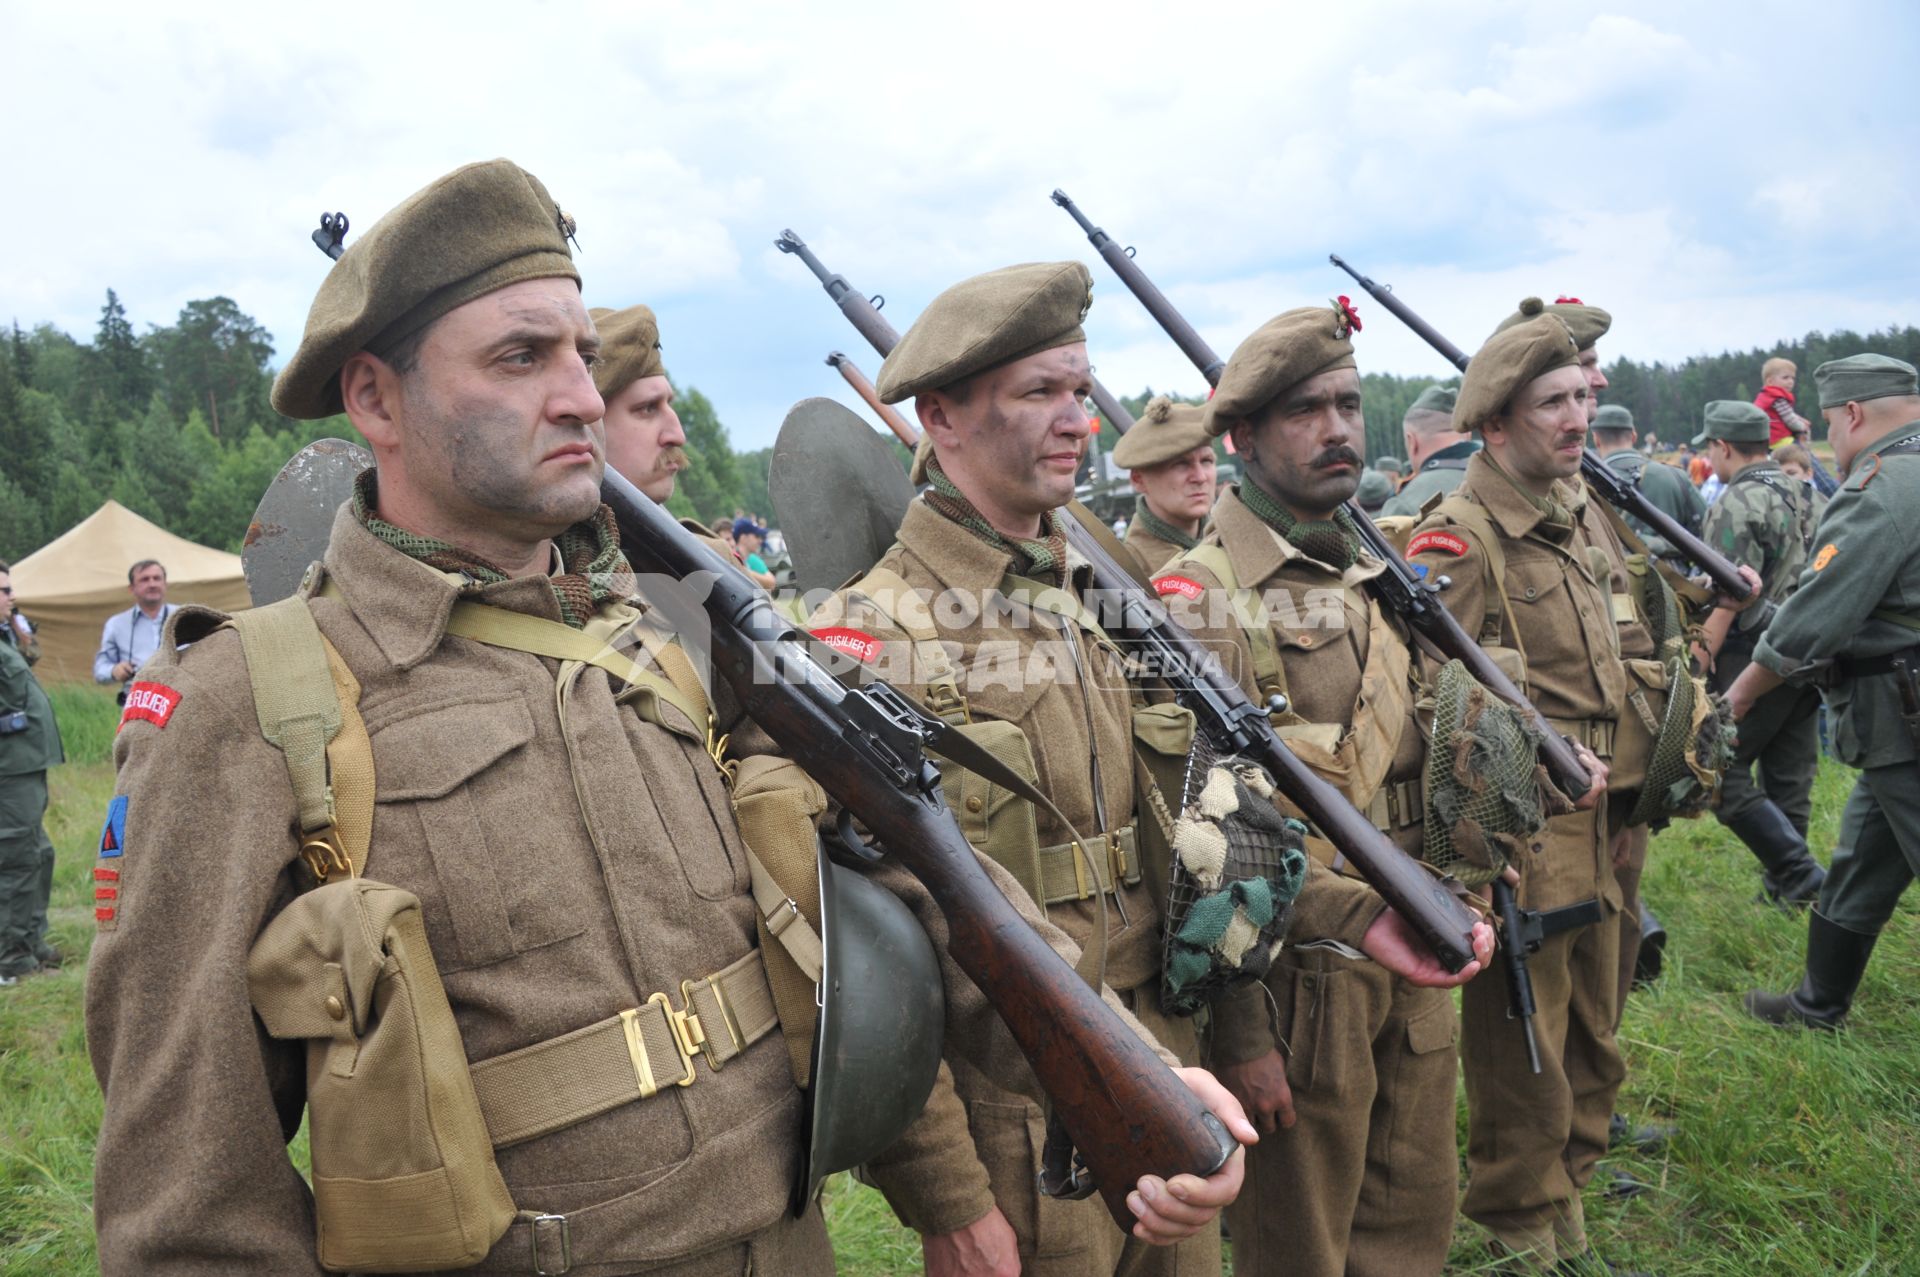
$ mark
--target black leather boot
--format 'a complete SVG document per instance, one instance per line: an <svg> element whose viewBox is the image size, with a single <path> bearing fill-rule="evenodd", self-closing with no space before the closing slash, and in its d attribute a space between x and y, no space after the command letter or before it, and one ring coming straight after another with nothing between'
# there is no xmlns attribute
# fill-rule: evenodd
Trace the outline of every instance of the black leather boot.
<svg viewBox="0 0 1920 1277"><path fill-rule="evenodd" d="M1748 1012L1763 1021L1784 1026L1801 1026L1832 1030L1842 1026L1878 936L1851 931L1827 919L1816 910L1810 913L1805 975L1798 989L1784 995L1752 990L1743 1001Z"/></svg>
<svg viewBox="0 0 1920 1277"><path fill-rule="evenodd" d="M1725 824L1754 854L1765 870L1761 902L1770 902L1787 909L1815 902L1825 879L1825 871L1811 855L1804 838L1777 805L1768 801L1756 805Z"/></svg>

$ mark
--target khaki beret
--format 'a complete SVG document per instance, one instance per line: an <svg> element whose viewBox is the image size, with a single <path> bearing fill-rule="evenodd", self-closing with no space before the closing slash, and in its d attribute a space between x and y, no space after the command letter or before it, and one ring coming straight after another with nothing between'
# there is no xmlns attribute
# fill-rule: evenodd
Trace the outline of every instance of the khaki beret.
<svg viewBox="0 0 1920 1277"><path fill-rule="evenodd" d="M1629 409L1622 405L1608 404L1600 407L1590 426L1596 430L1635 430L1634 419Z"/></svg>
<svg viewBox="0 0 1920 1277"><path fill-rule="evenodd" d="M608 401L642 378L665 375L656 315L644 304L617 311L607 308L594 308L589 311L602 341L600 363L594 368L594 381L601 396Z"/></svg>
<svg viewBox="0 0 1920 1277"><path fill-rule="evenodd" d="M1324 372L1342 368L1357 368L1350 335L1359 329L1351 309L1339 304L1292 309L1268 321L1241 343L1226 364L1209 405L1209 431L1215 435L1224 434L1235 420L1249 418L1292 388Z"/></svg>
<svg viewBox="0 0 1920 1277"><path fill-rule="evenodd" d="M301 344L275 381L271 403L278 412L297 419L318 419L342 412L338 373L350 357L362 350L388 350L456 307L492 291L525 280L559 277L580 281L566 242L573 225L537 178L505 159L463 166L410 196L346 248L324 279L312 305Z"/></svg>
<svg viewBox="0 0 1920 1277"><path fill-rule="evenodd" d="M1703 429L1691 442L1697 447L1712 439L1741 443L1765 443L1769 441L1771 425L1768 414L1752 402L1732 400L1718 400L1707 403L1703 413Z"/></svg>
<svg viewBox="0 0 1920 1277"><path fill-rule="evenodd" d="M927 390L945 388L970 376L1043 351L1086 340L1081 325L1091 303L1092 275L1077 261L1021 264L975 276L947 289L928 305L882 363L875 387L883 403L895 404Z"/></svg>
<svg viewBox="0 0 1920 1277"><path fill-rule="evenodd" d="M1555 315L1536 312L1527 322L1498 330L1470 360L1459 394L1455 414L1456 429L1478 432L1487 421L1499 416L1516 393L1543 373L1578 364L1578 348L1565 322Z"/></svg>
<svg viewBox="0 0 1920 1277"><path fill-rule="evenodd" d="M1166 396L1157 396L1149 402L1135 425L1124 434L1112 450L1113 463L1127 469L1150 468L1183 456L1196 447L1210 442L1204 406L1176 403Z"/></svg>
<svg viewBox="0 0 1920 1277"><path fill-rule="evenodd" d="M1920 376L1912 364L1880 354L1867 353L1821 364L1814 371L1821 409L1883 397L1920 395Z"/></svg>
<svg viewBox="0 0 1920 1277"><path fill-rule="evenodd" d="M1430 412L1450 415L1455 411L1458 389L1435 385L1424 389L1408 409L1409 416L1416 412Z"/></svg>
<svg viewBox="0 0 1920 1277"><path fill-rule="evenodd" d="M1522 301L1516 312L1500 322L1495 331L1497 333L1518 325L1543 311L1558 317L1566 324L1581 352L1592 348L1611 328L1611 314L1605 310L1584 304L1578 298L1560 297L1550 306L1538 298L1528 298Z"/></svg>

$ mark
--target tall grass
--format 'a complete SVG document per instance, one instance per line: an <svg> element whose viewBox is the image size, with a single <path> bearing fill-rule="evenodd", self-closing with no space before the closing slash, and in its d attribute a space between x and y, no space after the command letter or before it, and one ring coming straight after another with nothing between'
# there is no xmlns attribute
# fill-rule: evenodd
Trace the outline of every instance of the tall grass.
<svg viewBox="0 0 1920 1277"><path fill-rule="evenodd" d="M78 764L108 762L110 758L121 710L116 701L114 687L77 683L46 684L45 689L53 706L68 760Z"/></svg>
<svg viewBox="0 0 1920 1277"><path fill-rule="evenodd" d="M1629 1203L1610 1203L1593 1187L1585 1204L1595 1244L1612 1259L1675 1277L1733 1274L1920 1274L1920 923L1915 901L1904 902L1880 943L1848 1031L1834 1036L1774 1030L1740 1014L1738 995L1755 984L1783 988L1798 977L1806 923L1753 904L1758 871L1751 857L1710 819L1680 824L1656 837L1643 892L1672 935L1661 982L1631 998L1621 1039L1631 1067L1620 1107L1635 1118L1678 1122L1680 1132L1660 1158L1618 1158L1654 1189ZM0 992L0 1275L62 1277L96 1272L90 1216L92 1146L101 1113L81 1025L85 950L91 931L90 870L112 777L108 763L78 762L55 770L49 830L59 850L53 917L56 944L71 957L66 969ZM854 1277L919 1272L919 1241L896 1225L879 1194L840 1175L830 1183L825 1207L843 1272ZM1815 850L1825 860L1852 774L1829 762L1815 790ZM68 750L80 758L76 736L101 757L111 739L112 699L96 697L72 715ZM1488 1271L1484 1239L1464 1221L1458 1229L1451 1272Z"/></svg>

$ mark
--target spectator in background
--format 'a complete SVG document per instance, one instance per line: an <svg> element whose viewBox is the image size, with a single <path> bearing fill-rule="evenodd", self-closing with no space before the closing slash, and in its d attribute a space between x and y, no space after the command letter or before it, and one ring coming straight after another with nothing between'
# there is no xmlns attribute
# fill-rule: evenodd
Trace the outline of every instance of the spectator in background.
<svg viewBox="0 0 1920 1277"><path fill-rule="evenodd" d="M1804 483L1811 484L1813 480L1812 458L1807 449L1797 444L1788 444L1778 448L1773 454L1776 463L1783 473Z"/></svg>
<svg viewBox="0 0 1920 1277"><path fill-rule="evenodd" d="M60 965L60 956L47 941L47 917L55 855L43 823L48 803L47 770L64 759L58 728L49 700L31 672L25 648L31 644L15 615L9 565L0 561L0 988L13 986L24 976Z"/></svg>
<svg viewBox="0 0 1920 1277"><path fill-rule="evenodd" d="M733 520L724 517L714 519L711 525L711 531L714 537L725 543L731 550L734 546L732 531L733 527Z"/></svg>
<svg viewBox="0 0 1920 1277"><path fill-rule="evenodd" d="M1707 457L1688 448L1684 454L1687 458L1686 468L1689 479L1698 487L1702 486L1708 479L1713 477L1711 462Z"/></svg>
<svg viewBox="0 0 1920 1277"><path fill-rule="evenodd" d="M1776 447L1789 442L1797 442L1804 446L1810 441L1811 423L1795 411L1794 387L1797 380L1797 365L1782 356L1766 360L1762 367L1763 388L1753 401L1769 416L1769 447Z"/></svg>
<svg viewBox="0 0 1920 1277"><path fill-rule="evenodd" d="M1405 467L1400 459L1391 455L1382 455L1373 461L1371 469L1386 476L1392 484L1395 492L1404 481Z"/></svg>
<svg viewBox="0 0 1920 1277"><path fill-rule="evenodd" d="M759 552L765 541L768 530L751 516L744 515L735 519L731 529L734 546L749 576L764 589L771 591L776 588L776 579Z"/></svg>
<svg viewBox="0 0 1920 1277"><path fill-rule="evenodd" d="M128 588L135 601L135 607L109 617L103 628L101 645L94 662L94 676L96 683L121 683L119 701L125 703L126 685L157 649L165 623L176 609L165 602L167 579L165 568L155 560L144 560L133 564L128 573Z"/></svg>

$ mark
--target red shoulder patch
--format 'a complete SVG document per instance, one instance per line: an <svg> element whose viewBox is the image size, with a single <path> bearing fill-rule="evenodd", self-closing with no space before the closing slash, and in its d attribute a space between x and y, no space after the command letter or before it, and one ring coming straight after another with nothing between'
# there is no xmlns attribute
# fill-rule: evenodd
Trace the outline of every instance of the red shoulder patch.
<svg viewBox="0 0 1920 1277"><path fill-rule="evenodd" d="M166 727L183 694L177 690L160 683L141 681L132 684L128 689L120 726L136 720L149 722L162 729Z"/></svg>
<svg viewBox="0 0 1920 1277"><path fill-rule="evenodd" d="M1455 556L1463 556L1468 553L1469 545L1463 539L1453 534L1438 530L1430 530L1414 537L1409 543L1404 556L1408 558L1428 550L1440 550Z"/></svg>
<svg viewBox="0 0 1920 1277"><path fill-rule="evenodd" d="M1153 583L1158 595L1163 596L1176 593L1190 600L1199 598L1204 592L1204 587L1199 583L1187 577L1175 575L1156 578Z"/></svg>
<svg viewBox="0 0 1920 1277"><path fill-rule="evenodd" d="M830 627L812 632L814 638L835 650L854 657L864 663L872 663L880 653L881 641L875 637L859 630L843 627Z"/></svg>

